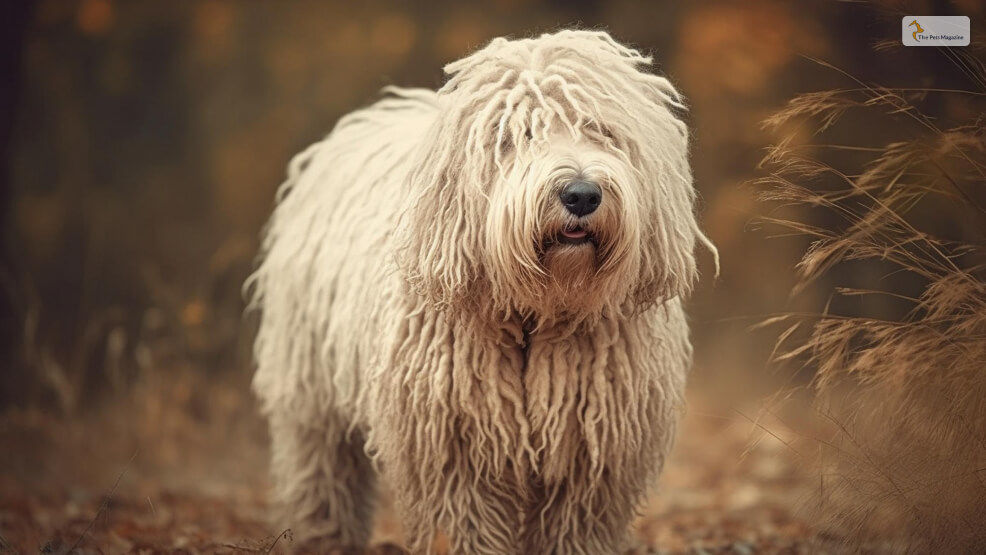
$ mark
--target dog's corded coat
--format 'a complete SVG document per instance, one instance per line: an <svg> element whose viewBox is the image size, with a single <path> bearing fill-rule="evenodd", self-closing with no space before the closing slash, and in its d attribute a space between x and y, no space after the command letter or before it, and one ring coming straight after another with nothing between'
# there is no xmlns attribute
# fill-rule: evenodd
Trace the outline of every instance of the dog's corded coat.
<svg viewBox="0 0 986 555"><path fill-rule="evenodd" d="M365 545L371 529L375 465L394 490L408 545L414 552L428 552L436 532L449 536L454 553L614 553L626 547L629 522L670 449L692 351L680 299L688 295L697 274L694 252L697 241L710 246L696 224L686 126L675 116L683 101L667 79L646 72L650 59L598 32L566 31L525 40L498 40L445 68L450 78L440 91L389 89L390 96L341 120L329 136L293 159L265 234L262 262L248 284L254 307L261 309L254 387L271 427L273 497L282 521L300 536L340 545ZM598 182L604 201L592 216L577 219L558 202L559 189L575 178ZM576 225L592 242L567 246L556 239Z"/></svg>

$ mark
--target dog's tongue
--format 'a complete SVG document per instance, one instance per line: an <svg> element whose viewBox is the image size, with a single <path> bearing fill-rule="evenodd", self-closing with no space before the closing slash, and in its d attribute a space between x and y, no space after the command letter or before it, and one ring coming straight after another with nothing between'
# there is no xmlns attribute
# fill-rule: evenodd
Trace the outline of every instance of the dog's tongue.
<svg viewBox="0 0 986 555"><path fill-rule="evenodd" d="M574 230L566 230L561 232L563 236L569 239L582 239L586 237L587 233L585 230L579 229Z"/></svg>

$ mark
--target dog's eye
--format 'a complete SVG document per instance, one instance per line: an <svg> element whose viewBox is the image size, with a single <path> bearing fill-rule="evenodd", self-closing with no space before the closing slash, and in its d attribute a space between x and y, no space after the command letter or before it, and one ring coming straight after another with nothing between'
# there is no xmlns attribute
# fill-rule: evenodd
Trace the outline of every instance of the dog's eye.
<svg viewBox="0 0 986 555"><path fill-rule="evenodd" d="M586 124L587 130L591 133L597 133L602 136L602 137L611 141L615 140L615 137L613 133L610 128L596 121L591 121Z"/></svg>
<svg viewBox="0 0 986 555"><path fill-rule="evenodd" d="M502 152L506 153L512 151L517 140L514 138L512 141L512 134L508 133L505 133L502 138L499 146ZM532 128L524 128L524 136L527 142L532 141L533 135Z"/></svg>

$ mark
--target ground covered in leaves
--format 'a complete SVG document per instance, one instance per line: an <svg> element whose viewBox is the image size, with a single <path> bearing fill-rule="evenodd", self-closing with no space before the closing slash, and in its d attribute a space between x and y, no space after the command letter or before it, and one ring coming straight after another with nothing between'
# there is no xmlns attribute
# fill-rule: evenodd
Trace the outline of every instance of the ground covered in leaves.
<svg viewBox="0 0 986 555"><path fill-rule="evenodd" d="M144 384L125 398L103 400L100 407L70 418L42 408L7 409L0 420L0 553L287 553L294 547L291 531L273 529L265 520L267 434L243 383L200 384L190 375L177 374L166 382ZM666 471L634 529L643 553L786 553L817 552L816 536L795 510L808 490L786 441L762 430L745 409L725 408L711 402L693 399ZM386 500L377 519L373 553L399 553L400 528Z"/></svg>

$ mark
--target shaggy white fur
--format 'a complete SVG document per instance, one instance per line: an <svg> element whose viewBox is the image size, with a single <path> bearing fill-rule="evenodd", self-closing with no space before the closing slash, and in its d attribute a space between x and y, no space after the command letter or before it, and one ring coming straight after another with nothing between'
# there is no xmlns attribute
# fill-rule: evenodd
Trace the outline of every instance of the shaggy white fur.
<svg viewBox="0 0 986 555"><path fill-rule="evenodd" d="M262 263L247 285L262 315L254 352L258 366L253 385L270 423L274 498L281 521L301 538L320 538L327 545L364 545L371 530L375 467L394 489L410 550L429 553L436 533L445 533L455 554L609 554L626 548L630 520L671 446L691 352L682 302L697 276L693 251L698 241L715 251L696 225L686 126L673 113L684 107L669 81L645 71L651 60L600 32L564 31L526 40L496 39L483 49L446 67L450 79L439 91L391 89L389 97L341 119L332 134L293 159L265 235ZM603 198L594 212L580 217L564 207L558 193L573 180L596 183Z"/></svg>

